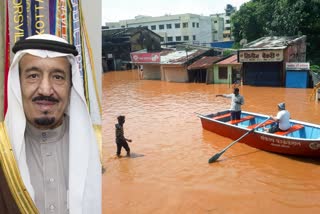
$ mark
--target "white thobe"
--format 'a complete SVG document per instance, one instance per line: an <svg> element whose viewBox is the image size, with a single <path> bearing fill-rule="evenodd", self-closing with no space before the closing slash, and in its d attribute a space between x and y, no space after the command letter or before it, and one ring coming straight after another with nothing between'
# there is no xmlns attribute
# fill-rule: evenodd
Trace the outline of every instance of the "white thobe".
<svg viewBox="0 0 320 214"><path fill-rule="evenodd" d="M69 153L69 135L67 130L69 130L68 120L65 120L62 125L54 129L42 130L36 128L30 124L27 124L25 135L26 151L27 163L30 173L31 185L33 186L35 194L35 204L41 214L64 214L68 213L68 196L69 159L68 161Z"/></svg>

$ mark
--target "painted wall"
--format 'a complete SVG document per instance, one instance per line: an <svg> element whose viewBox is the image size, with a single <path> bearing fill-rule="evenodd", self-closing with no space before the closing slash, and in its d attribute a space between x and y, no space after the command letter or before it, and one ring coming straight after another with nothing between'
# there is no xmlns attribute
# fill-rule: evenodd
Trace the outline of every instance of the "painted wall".
<svg viewBox="0 0 320 214"><path fill-rule="evenodd" d="M213 66L207 69L207 74L206 83L209 84L213 84L214 82L214 67Z"/></svg>
<svg viewBox="0 0 320 214"><path fill-rule="evenodd" d="M161 78L160 65L156 65L144 64L143 67L143 79L148 80L160 80Z"/></svg>
<svg viewBox="0 0 320 214"><path fill-rule="evenodd" d="M218 65L214 65L214 83L217 84L230 84L231 82L232 66L228 65L227 68L227 79L220 79L219 76L219 67Z"/></svg>
<svg viewBox="0 0 320 214"><path fill-rule="evenodd" d="M188 74L185 67L180 65L173 66L169 66L163 65L161 67L161 71L165 81L170 82L188 82Z"/></svg>

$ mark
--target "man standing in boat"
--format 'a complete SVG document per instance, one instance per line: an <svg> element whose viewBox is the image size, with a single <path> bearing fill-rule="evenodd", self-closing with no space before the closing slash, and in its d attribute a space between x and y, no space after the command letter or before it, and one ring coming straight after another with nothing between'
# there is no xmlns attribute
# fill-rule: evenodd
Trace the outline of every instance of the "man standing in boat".
<svg viewBox="0 0 320 214"><path fill-rule="evenodd" d="M216 97L220 97L231 98L231 104L230 108L231 114L231 120L240 120L241 114L241 105L245 104L244 103L244 97L239 94L239 88L234 88L234 90L233 94L220 94L216 95Z"/></svg>
<svg viewBox="0 0 320 214"><path fill-rule="evenodd" d="M278 112L276 116L270 116L271 119L277 122L276 123L276 124L269 129L266 129L264 130L270 133L273 133L279 131L285 131L289 129L290 127L290 123L289 121L290 117L290 113L285 108L285 103L279 103L278 106Z"/></svg>

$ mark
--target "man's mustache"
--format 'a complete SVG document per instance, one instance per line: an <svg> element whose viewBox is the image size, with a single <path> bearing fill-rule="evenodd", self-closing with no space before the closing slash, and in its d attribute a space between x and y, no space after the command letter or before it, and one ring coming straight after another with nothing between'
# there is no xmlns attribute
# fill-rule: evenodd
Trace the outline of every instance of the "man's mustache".
<svg viewBox="0 0 320 214"><path fill-rule="evenodd" d="M38 97L34 97L32 100L33 102L38 101L46 101L55 102L59 102L59 100L53 97L49 96L36 96Z"/></svg>

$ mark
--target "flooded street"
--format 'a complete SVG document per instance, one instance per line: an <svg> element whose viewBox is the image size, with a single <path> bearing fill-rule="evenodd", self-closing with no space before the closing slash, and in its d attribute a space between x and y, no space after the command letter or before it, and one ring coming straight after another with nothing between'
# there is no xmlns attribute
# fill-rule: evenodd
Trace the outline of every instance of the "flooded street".
<svg viewBox="0 0 320 214"><path fill-rule="evenodd" d="M237 143L221 156L218 161L210 165L207 160L233 141L202 129L201 122L194 112L205 114L229 108L230 100L214 95L224 93L232 93L232 88L227 85L188 83L173 83L160 81L140 80L136 71L123 71L103 73L103 161L106 171L103 176L103 213L118 214L122 213L131 214L175 214L179 213L212 214L227 214L231 213L244 214L282 213L299 214L320 213L320 159L294 158L275 154L258 150L241 143ZM308 100L313 89L302 89L240 86L240 92L245 98L244 111L248 111L271 115L275 115L277 111L277 104L284 101L293 118L299 120L320 124L320 103ZM126 122L124 126L125 137L134 140L129 145L133 154L133 158L116 158L115 129L114 125L119 114L126 115ZM123 149L121 155L126 155Z"/></svg>

